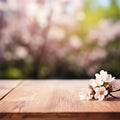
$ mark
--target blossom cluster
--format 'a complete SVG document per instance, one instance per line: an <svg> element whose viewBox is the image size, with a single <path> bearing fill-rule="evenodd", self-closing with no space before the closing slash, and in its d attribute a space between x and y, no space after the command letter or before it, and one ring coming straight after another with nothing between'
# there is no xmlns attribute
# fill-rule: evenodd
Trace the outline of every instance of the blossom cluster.
<svg viewBox="0 0 120 120"><path fill-rule="evenodd" d="M116 96L114 96L110 93L120 91L119 87L116 80L115 81L115 77L112 77L112 75L107 73L107 71L101 70L99 75L98 73L96 74L95 75L96 78L95 79L91 79L90 82L89 86L86 88L82 88L79 94L80 99L83 100L88 100L95 99L101 101L105 99L110 95L110 96L114 97Z"/></svg>

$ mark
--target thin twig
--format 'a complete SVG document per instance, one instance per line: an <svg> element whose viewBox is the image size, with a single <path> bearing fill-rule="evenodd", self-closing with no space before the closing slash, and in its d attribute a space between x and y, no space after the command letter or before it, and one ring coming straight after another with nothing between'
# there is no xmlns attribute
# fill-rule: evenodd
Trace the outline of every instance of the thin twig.
<svg viewBox="0 0 120 120"><path fill-rule="evenodd" d="M120 89L113 91L110 92L116 92L120 91Z"/></svg>
<svg viewBox="0 0 120 120"><path fill-rule="evenodd" d="M114 96L110 93L109 94L110 96L114 98L118 98L115 96Z"/></svg>

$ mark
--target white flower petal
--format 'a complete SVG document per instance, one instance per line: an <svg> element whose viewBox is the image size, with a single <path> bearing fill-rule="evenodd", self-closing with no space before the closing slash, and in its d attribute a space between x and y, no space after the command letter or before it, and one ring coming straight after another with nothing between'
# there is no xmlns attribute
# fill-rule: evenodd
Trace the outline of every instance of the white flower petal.
<svg viewBox="0 0 120 120"><path fill-rule="evenodd" d="M90 84L93 88L98 86L97 85L97 84L95 79L91 79L90 82Z"/></svg>
<svg viewBox="0 0 120 120"><path fill-rule="evenodd" d="M100 73L101 76L106 76L107 74L107 72L103 70L101 70Z"/></svg>
<svg viewBox="0 0 120 120"><path fill-rule="evenodd" d="M79 94L80 101L81 100L88 100L92 99L92 95L91 97L92 90L88 88L82 88Z"/></svg>
<svg viewBox="0 0 120 120"><path fill-rule="evenodd" d="M108 94L108 90L107 89L104 93L104 95L107 95Z"/></svg>
<svg viewBox="0 0 120 120"><path fill-rule="evenodd" d="M101 101L103 100L108 93L108 91L104 88L106 87L99 87L95 88L95 96L94 94L95 99L97 99Z"/></svg>
<svg viewBox="0 0 120 120"><path fill-rule="evenodd" d="M102 95L97 99L100 101L104 100L105 96L103 95Z"/></svg>
<svg viewBox="0 0 120 120"><path fill-rule="evenodd" d="M95 74L96 78L97 79L101 79L101 74L100 76L97 72L97 74Z"/></svg>

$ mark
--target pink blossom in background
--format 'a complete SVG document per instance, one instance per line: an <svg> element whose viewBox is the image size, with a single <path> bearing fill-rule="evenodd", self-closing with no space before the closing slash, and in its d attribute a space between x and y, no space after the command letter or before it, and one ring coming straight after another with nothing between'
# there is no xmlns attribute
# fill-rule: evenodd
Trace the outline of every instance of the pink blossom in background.
<svg viewBox="0 0 120 120"><path fill-rule="evenodd" d="M17 61L21 60L36 64L41 65L42 67L49 64L55 66L61 66L62 62L68 64L70 69L75 70L73 71L81 72L85 71L88 76L92 75L99 70L101 66L103 61L108 57L108 52L106 46L113 42L118 38L120 38L120 21L118 20L114 22L110 19L104 18L94 25L94 27L89 27L88 32L87 30L83 38L81 34L82 29L86 29L81 27L83 22L87 17L85 12L84 1L82 0L8 0L4 1L0 1L0 62L6 62ZM77 31L79 28L81 31ZM119 54L119 50L117 53ZM113 52L114 53L115 49Z"/></svg>

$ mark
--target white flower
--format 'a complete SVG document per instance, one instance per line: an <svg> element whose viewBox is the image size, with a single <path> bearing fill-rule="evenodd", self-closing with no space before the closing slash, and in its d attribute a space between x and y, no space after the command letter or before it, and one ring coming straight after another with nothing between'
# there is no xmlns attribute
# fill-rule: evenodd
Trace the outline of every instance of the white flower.
<svg viewBox="0 0 120 120"><path fill-rule="evenodd" d="M104 88L106 87L99 87L95 88L95 96L94 94L95 99L99 99L97 100L102 101L108 93L108 91Z"/></svg>
<svg viewBox="0 0 120 120"><path fill-rule="evenodd" d="M107 71L101 70L100 73L101 76L104 77L108 75Z"/></svg>
<svg viewBox="0 0 120 120"><path fill-rule="evenodd" d="M91 79L90 82L90 84L93 88L97 87L97 83L95 79Z"/></svg>
<svg viewBox="0 0 120 120"><path fill-rule="evenodd" d="M101 81L108 83L113 81L115 78L113 77L105 71L103 69L102 71L101 69L100 74L95 74L96 78L96 79L100 80L101 78Z"/></svg>
<svg viewBox="0 0 120 120"><path fill-rule="evenodd" d="M93 95L91 95L92 91L90 88L82 88L79 94L80 100L88 100L92 99Z"/></svg>
<svg viewBox="0 0 120 120"><path fill-rule="evenodd" d="M102 70L101 69L100 74L97 73L96 75L95 73L96 79L101 79L102 80L106 79L107 75L108 75L106 71Z"/></svg>
<svg viewBox="0 0 120 120"><path fill-rule="evenodd" d="M111 76L112 75L107 75L105 79L103 79L103 81L109 83L111 82L116 78Z"/></svg>
<svg viewBox="0 0 120 120"><path fill-rule="evenodd" d="M108 83L114 81L112 80L116 79L109 74L107 74L107 72L103 70L100 71L101 78L102 76L103 81Z"/></svg>
<svg viewBox="0 0 120 120"><path fill-rule="evenodd" d="M104 82L100 79L96 79L97 83L98 87L99 86L103 85Z"/></svg>
<svg viewBox="0 0 120 120"><path fill-rule="evenodd" d="M107 73L106 71L102 70L101 70L99 75L98 73L94 75L97 77L95 79L91 79L89 85L89 87L87 88L83 88L80 93L79 96L81 100L86 100L95 99L101 101L105 99L103 98L105 98L109 95L110 95L111 92L115 92L120 91L120 81L116 81L114 77L112 77L112 75Z"/></svg>
<svg viewBox="0 0 120 120"><path fill-rule="evenodd" d="M106 71L102 70L101 69L100 74L97 73L96 75L95 73L96 79L104 80L108 74L107 73Z"/></svg>
<svg viewBox="0 0 120 120"><path fill-rule="evenodd" d="M95 87L103 85L104 82L100 79L91 79L90 84L94 89Z"/></svg>
<svg viewBox="0 0 120 120"><path fill-rule="evenodd" d="M100 74L96 73L96 75L95 73L96 79L102 79L102 76Z"/></svg>

